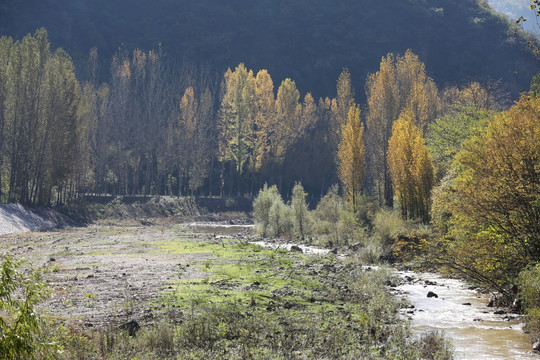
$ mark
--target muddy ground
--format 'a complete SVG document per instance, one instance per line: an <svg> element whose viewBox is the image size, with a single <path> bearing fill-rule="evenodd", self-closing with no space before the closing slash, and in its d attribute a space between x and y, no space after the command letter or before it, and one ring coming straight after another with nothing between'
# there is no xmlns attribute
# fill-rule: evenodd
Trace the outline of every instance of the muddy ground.
<svg viewBox="0 0 540 360"><path fill-rule="evenodd" d="M155 322L164 314L173 319L177 315L174 308L166 308L161 300L167 289L172 288L175 280L196 280L206 277L207 273L201 273L197 264L213 257L212 253L192 251L171 251L177 240L189 238L194 241L209 242L220 242L220 236L213 233L196 235L190 227L173 218L146 221L128 221L109 223L104 222L83 227L0 236L0 253L8 253L19 259L25 259L25 267L30 265L45 270L45 278L52 290L51 298L42 306L46 313L64 323L89 328L116 327L134 318L143 325ZM209 219L232 223L235 221L220 219ZM238 229L244 232L240 237L246 237L245 229Z"/></svg>

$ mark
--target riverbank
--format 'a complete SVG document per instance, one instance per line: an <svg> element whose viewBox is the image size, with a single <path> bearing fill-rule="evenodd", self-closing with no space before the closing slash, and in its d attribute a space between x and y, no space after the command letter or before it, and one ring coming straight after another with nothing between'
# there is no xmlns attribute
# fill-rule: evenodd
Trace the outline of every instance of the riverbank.
<svg viewBox="0 0 540 360"><path fill-rule="evenodd" d="M281 249L265 249L250 242L250 233L223 235L215 232L199 233L184 225L171 223L145 224L118 221L113 224L102 223L78 228L3 236L0 240L0 250L43 269L52 292L51 297L42 307L50 325L48 330L64 348L63 359L86 358L90 355L108 359L123 359L135 356L139 359L172 358L275 359L370 358L374 359L419 358L419 352L433 350L425 340L410 340L405 320L400 320L398 310L406 305L388 293L386 284L393 275L389 270L368 270L355 260L339 260L332 254L312 255ZM120 328L138 333L131 337Z"/></svg>
<svg viewBox="0 0 540 360"><path fill-rule="evenodd" d="M21 233L31 231L38 231L80 225L76 221L50 208L30 208L17 204L0 204L0 236L4 235Z"/></svg>

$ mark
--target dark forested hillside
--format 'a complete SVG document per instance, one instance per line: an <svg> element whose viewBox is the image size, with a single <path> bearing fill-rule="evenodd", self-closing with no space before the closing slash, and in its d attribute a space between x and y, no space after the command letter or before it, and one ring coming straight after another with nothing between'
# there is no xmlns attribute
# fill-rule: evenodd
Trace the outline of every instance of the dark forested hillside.
<svg viewBox="0 0 540 360"><path fill-rule="evenodd" d="M290 77L295 79L301 92L312 91L315 96L332 96L336 78L343 67L348 67L358 88L363 84L367 73L376 71L381 57L390 52L399 53L411 48L424 62L438 84L456 84L472 80L502 80L506 88L516 95L518 91L527 88L532 75L537 72L538 65L523 45L527 42L518 36L507 21L490 9L485 1L471 0L402 1L390 0L292 0L262 0L258 1L236 0L156 0L152 1L132 0L7 0L0 2L0 34L20 38L40 27L47 27L53 47L63 47L71 54L78 69L82 69L90 48L98 47L102 62L102 75L107 77L111 57L118 47L152 49L160 45L171 58L184 58L199 64L204 63L221 72L242 62L254 69L267 68L276 79Z"/></svg>

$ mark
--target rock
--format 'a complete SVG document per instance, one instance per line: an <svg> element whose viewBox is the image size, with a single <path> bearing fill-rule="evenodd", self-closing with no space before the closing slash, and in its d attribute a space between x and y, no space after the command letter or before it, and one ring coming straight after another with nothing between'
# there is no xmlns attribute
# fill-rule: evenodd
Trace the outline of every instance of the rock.
<svg viewBox="0 0 540 360"><path fill-rule="evenodd" d="M333 250L329 252L335 255L337 255L338 251L337 249L333 249Z"/></svg>
<svg viewBox="0 0 540 360"><path fill-rule="evenodd" d="M52 257L48 260L51 262L55 262L57 260L53 257Z"/></svg>
<svg viewBox="0 0 540 360"><path fill-rule="evenodd" d="M502 315L506 314L506 311L504 310L498 310L493 313L496 315Z"/></svg>
<svg viewBox="0 0 540 360"><path fill-rule="evenodd" d="M431 291L429 291L427 295L428 298L438 298L438 295L435 293Z"/></svg>
<svg viewBox="0 0 540 360"><path fill-rule="evenodd" d="M296 306L296 304L291 302L286 302L283 306L284 308L288 310L291 309Z"/></svg>
<svg viewBox="0 0 540 360"><path fill-rule="evenodd" d="M415 279L409 276L405 276L405 280L408 282L413 282L414 280Z"/></svg>
<svg viewBox="0 0 540 360"><path fill-rule="evenodd" d="M300 247L296 245L292 245L290 249L291 252L298 252L303 253L303 251Z"/></svg>
<svg viewBox="0 0 540 360"><path fill-rule="evenodd" d="M540 342L535 342L533 345L533 350L538 351L540 351Z"/></svg>
<svg viewBox="0 0 540 360"><path fill-rule="evenodd" d="M497 306L498 302L499 302L497 297L496 296L492 294L490 297L490 298L489 302L487 306L489 307L493 307Z"/></svg>
<svg viewBox="0 0 540 360"><path fill-rule="evenodd" d="M432 286L438 285L437 284L437 283L433 281L427 280L424 281L425 285Z"/></svg>
<svg viewBox="0 0 540 360"><path fill-rule="evenodd" d="M119 329L123 330L127 330L129 336L130 336L134 337L139 330L140 328L140 326L138 322L134 320L130 320L130 321L126 323L119 326Z"/></svg>
<svg viewBox="0 0 540 360"><path fill-rule="evenodd" d="M464 303L461 305L467 306L471 306L471 303L467 302L468 303Z"/></svg>
<svg viewBox="0 0 540 360"><path fill-rule="evenodd" d="M479 318L474 318L473 321L476 322L480 322L485 321L483 319Z"/></svg>
<svg viewBox="0 0 540 360"><path fill-rule="evenodd" d="M520 313L522 308L522 304L520 299L518 298L516 298L513 303L512 305L512 309L511 309L513 313Z"/></svg>
<svg viewBox="0 0 540 360"><path fill-rule="evenodd" d="M396 261L396 257L392 254L394 253L389 253L391 254L382 255L379 257L379 261L383 263L394 264Z"/></svg>

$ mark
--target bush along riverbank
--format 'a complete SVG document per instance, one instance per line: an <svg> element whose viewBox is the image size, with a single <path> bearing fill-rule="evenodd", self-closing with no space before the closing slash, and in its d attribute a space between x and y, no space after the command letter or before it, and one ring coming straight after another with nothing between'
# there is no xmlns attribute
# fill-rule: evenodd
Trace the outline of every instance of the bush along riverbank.
<svg viewBox="0 0 540 360"><path fill-rule="evenodd" d="M45 311L48 306L55 315L44 313L43 320L33 331L40 344L32 354L37 358L80 359L201 359L385 359L452 358L447 343L436 334L420 339L412 339L406 322L399 317L399 309L409 305L389 294L385 284L392 282L392 272L385 269L371 269L352 259L338 259L332 254L316 256L293 251L265 249L250 243L242 236L221 237L210 234L193 234L186 228L171 225L151 226L94 225L90 227L44 234L17 236L17 247L10 246L8 237L2 244L3 250L19 255L18 250L23 249L28 262L38 263L44 255L48 261L44 278L52 289L53 300L42 304ZM143 267L154 266L154 274L170 268L171 263L176 263L176 275L160 285L161 291L153 296L143 296L154 287L151 277L128 281L135 273L110 274L108 260L112 255L116 259L125 258ZM111 308L109 298L102 298L98 288L92 291L96 276L103 287L128 288L130 296ZM111 317L107 325L97 320L108 309L119 317ZM70 243L69 252L60 251L65 243ZM27 242L35 249L28 252ZM93 241L74 241L86 238ZM80 287L84 293L76 294Z"/></svg>

